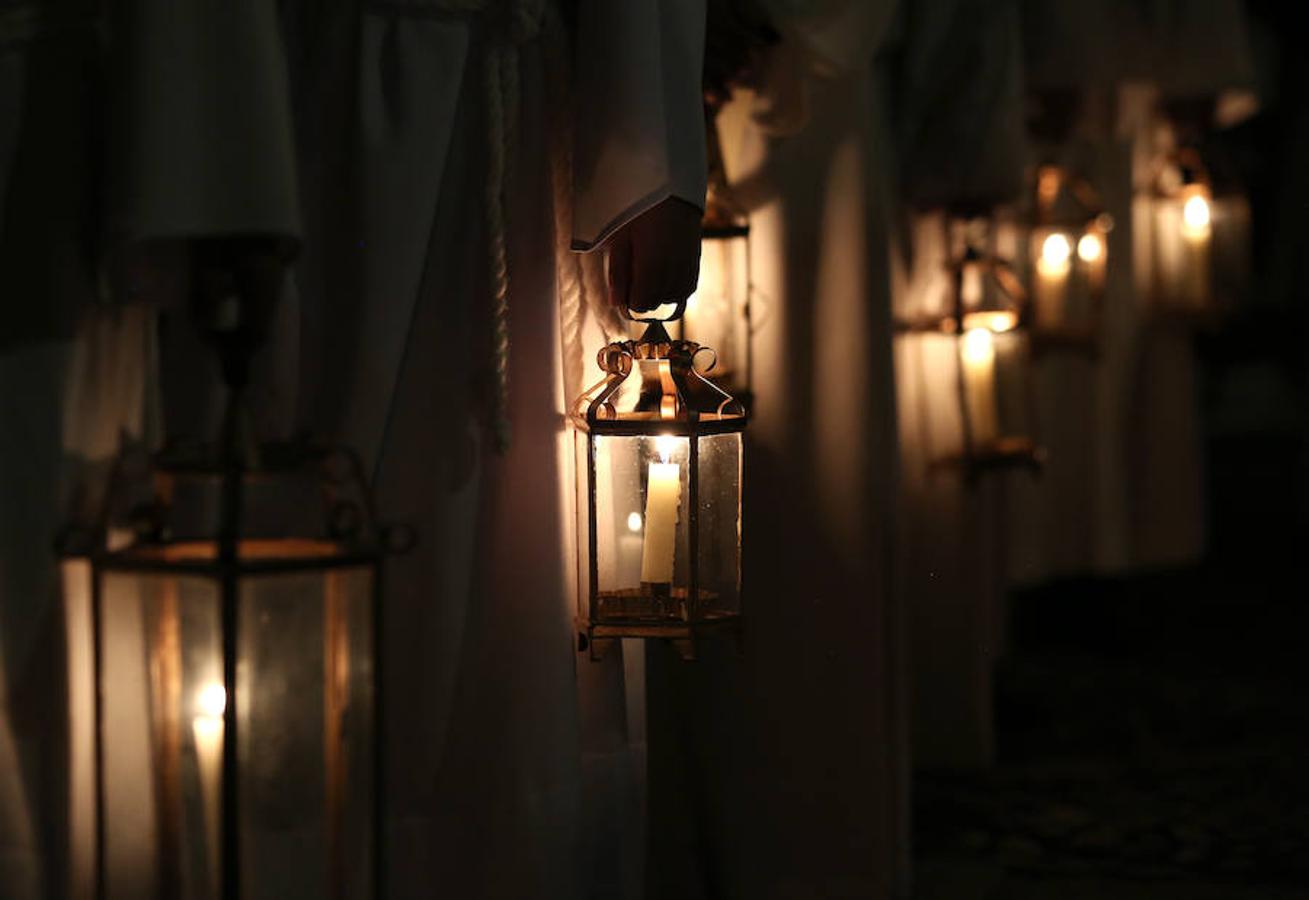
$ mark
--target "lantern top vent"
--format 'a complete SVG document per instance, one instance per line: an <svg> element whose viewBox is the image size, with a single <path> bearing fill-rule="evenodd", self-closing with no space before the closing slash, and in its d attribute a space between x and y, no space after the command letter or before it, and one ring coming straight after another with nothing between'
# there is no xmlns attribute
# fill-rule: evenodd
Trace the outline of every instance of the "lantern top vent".
<svg viewBox="0 0 1309 900"><path fill-rule="evenodd" d="M716 358L713 350L696 342L671 338L661 322L651 322L640 339L612 342L597 353L597 364L606 377L579 396L570 415L578 426L590 431L639 434L654 431L673 434L708 433L742 430L747 416L743 404L702 375L712 371Z"/></svg>

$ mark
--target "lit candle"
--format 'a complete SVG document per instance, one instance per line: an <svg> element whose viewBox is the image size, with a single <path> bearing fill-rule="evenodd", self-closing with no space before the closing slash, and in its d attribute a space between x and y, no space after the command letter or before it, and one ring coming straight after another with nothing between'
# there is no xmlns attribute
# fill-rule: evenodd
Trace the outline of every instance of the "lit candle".
<svg viewBox="0 0 1309 900"><path fill-rule="evenodd" d="M1072 246L1067 236L1059 232L1052 232L1044 238L1036 265L1037 278L1035 283L1036 305L1038 316L1045 325L1056 325L1062 323L1065 317L1066 296L1071 265Z"/></svg>
<svg viewBox="0 0 1309 900"><path fill-rule="evenodd" d="M680 465L669 461L676 440L670 436L660 436L655 441L660 460L650 462L648 473L641 582L668 586L673 580L676 528L680 498Z"/></svg>
<svg viewBox="0 0 1309 900"><path fill-rule="evenodd" d="M193 733L205 820L209 867L213 884L217 884L220 796L222 769L222 752L224 740L224 715L227 697L223 684L211 681L198 692L197 699L198 714L193 718Z"/></svg>
<svg viewBox="0 0 1309 900"><path fill-rule="evenodd" d="M1207 288L1209 272L1209 251L1211 240L1211 207L1203 187L1194 185L1182 205L1180 230L1183 241L1183 256L1180 291L1182 300L1188 304L1201 305L1207 298Z"/></svg>
<svg viewBox="0 0 1309 900"><path fill-rule="evenodd" d="M995 386L995 351L992 333L986 329L974 329L965 333L961 352L966 402L972 441L973 445L985 445L994 442L999 435Z"/></svg>

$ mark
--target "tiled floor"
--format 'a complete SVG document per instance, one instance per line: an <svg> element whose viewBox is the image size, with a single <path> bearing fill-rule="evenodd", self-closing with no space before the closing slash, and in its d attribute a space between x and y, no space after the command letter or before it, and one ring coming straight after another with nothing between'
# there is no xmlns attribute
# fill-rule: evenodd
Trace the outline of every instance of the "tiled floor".
<svg viewBox="0 0 1309 900"><path fill-rule="evenodd" d="M1309 681L1309 655L1300 648L1309 630L1309 605L1296 595L1205 571L1142 580L1066 587L1020 601L1013 650L997 677L998 766L984 773L922 773L916 780L917 893L920 900L1172 900L1309 899L1309 709L1298 686Z"/></svg>

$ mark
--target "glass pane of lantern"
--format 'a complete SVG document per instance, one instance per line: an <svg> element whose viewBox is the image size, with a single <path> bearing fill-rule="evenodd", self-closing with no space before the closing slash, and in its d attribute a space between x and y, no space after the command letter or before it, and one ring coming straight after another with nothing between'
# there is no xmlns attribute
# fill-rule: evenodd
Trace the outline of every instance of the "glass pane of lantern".
<svg viewBox="0 0 1309 900"><path fill-rule="evenodd" d="M1030 369L1025 337L1016 333L995 335L997 399L999 437L1010 441L1031 439L1034 435L1035 424L1032 420Z"/></svg>
<svg viewBox="0 0 1309 900"><path fill-rule="evenodd" d="M243 700L240 738L241 772L242 897L271 899L292 896L370 896L372 803L372 680L371 628L372 576L367 567L327 572L301 572L246 579L242 586L238 689Z"/></svg>
<svg viewBox="0 0 1309 900"><path fill-rule="evenodd" d="M1251 282L1250 208L1245 196L1234 194L1214 198L1212 205L1212 295L1221 302L1238 301L1244 298Z"/></svg>
<svg viewBox="0 0 1309 900"><path fill-rule="evenodd" d="M1027 344L1020 333L995 334L986 329L975 329L965 333L960 340L959 361L961 366L965 408L973 452L1005 452L1016 449L1015 444L1032 442L1034 424L1032 420Z"/></svg>
<svg viewBox="0 0 1309 900"><path fill-rule="evenodd" d="M699 439L699 599L697 617L710 619L739 614L741 523L740 497L742 437L740 433L705 435Z"/></svg>
<svg viewBox="0 0 1309 900"><path fill-rule="evenodd" d="M104 800L107 895L114 898L215 897L218 874L219 771L221 767L222 707L219 592L216 583L203 578L107 573L101 581L102 653L101 687L104 706Z"/></svg>
<svg viewBox="0 0 1309 900"><path fill-rule="evenodd" d="M597 591L594 619L683 618L689 578L689 532L686 505L689 501L689 438L672 436L596 436L595 441L596 567Z"/></svg>
<svg viewBox="0 0 1309 900"><path fill-rule="evenodd" d="M241 639L238 646L238 687L242 897L371 896L372 786L372 574L365 568L247 577L241 583ZM206 578L107 573L102 588L105 773L107 877L109 897L217 897L220 884L223 713L228 699L222 685L221 605L218 581Z"/></svg>
<svg viewBox="0 0 1309 900"><path fill-rule="evenodd" d="M717 362L710 375L716 379L731 380L739 376L743 379L749 340L746 307L748 300L748 240L743 236L706 238L702 243L699 279L696 290L688 300L682 323L682 338L713 348L717 354Z"/></svg>

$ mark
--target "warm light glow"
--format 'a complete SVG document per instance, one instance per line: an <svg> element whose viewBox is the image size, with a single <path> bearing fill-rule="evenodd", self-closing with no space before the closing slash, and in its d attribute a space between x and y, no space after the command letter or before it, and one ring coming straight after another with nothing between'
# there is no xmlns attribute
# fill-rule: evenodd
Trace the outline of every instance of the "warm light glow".
<svg viewBox="0 0 1309 900"><path fill-rule="evenodd" d="M210 682L201 689L197 696L197 706L201 715L213 718L222 718L226 707L227 695L224 686L217 682Z"/></svg>
<svg viewBox="0 0 1309 900"><path fill-rule="evenodd" d="M1093 263L1101 259L1104 254L1104 242L1100 235L1094 232L1086 232L1079 240L1077 246L1078 257L1084 262Z"/></svg>
<svg viewBox="0 0 1309 900"><path fill-rule="evenodd" d="M1042 244L1041 255L1042 262L1050 269L1057 269L1065 267L1069 260L1072 250L1069 239L1064 234L1056 232L1047 236Z"/></svg>
<svg viewBox="0 0 1309 900"><path fill-rule="evenodd" d="M1208 199L1200 193L1194 193L1184 201L1182 212L1183 223L1182 228L1183 234L1189 237L1201 237L1207 235L1211 219L1211 211Z"/></svg>
<svg viewBox="0 0 1309 900"><path fill-rule="evenodd" d="M640 532L642 527L642 518L640 512L632 511L627 518L627 527L630 532Z"/></svg>
<svg viewBox="0 0 1309 900"><path fill-rule="evenodd" d="M997 333L1002 333L1013 330L1018 325L1018 317L1016 312L1009 310L986 310L969 312L964 315L963 322L963 330L970 333L979 330Z"/></svg>
<svg viewBox="0 0 1309 900"><path fill-rule="evenodd" d="M662 462L667 463L671 461L672 455L676 448L677 440L673 435L660 435L655 438L656 450Z"/></svg>
<svg viewBox="0 0 1309 900"><path fill-rule="evenodd" d="M969 365L985 365L994 360L995 352L992 331L986 328L975 328L966 332L963 339L962 354L963 361Z"/></svg>

